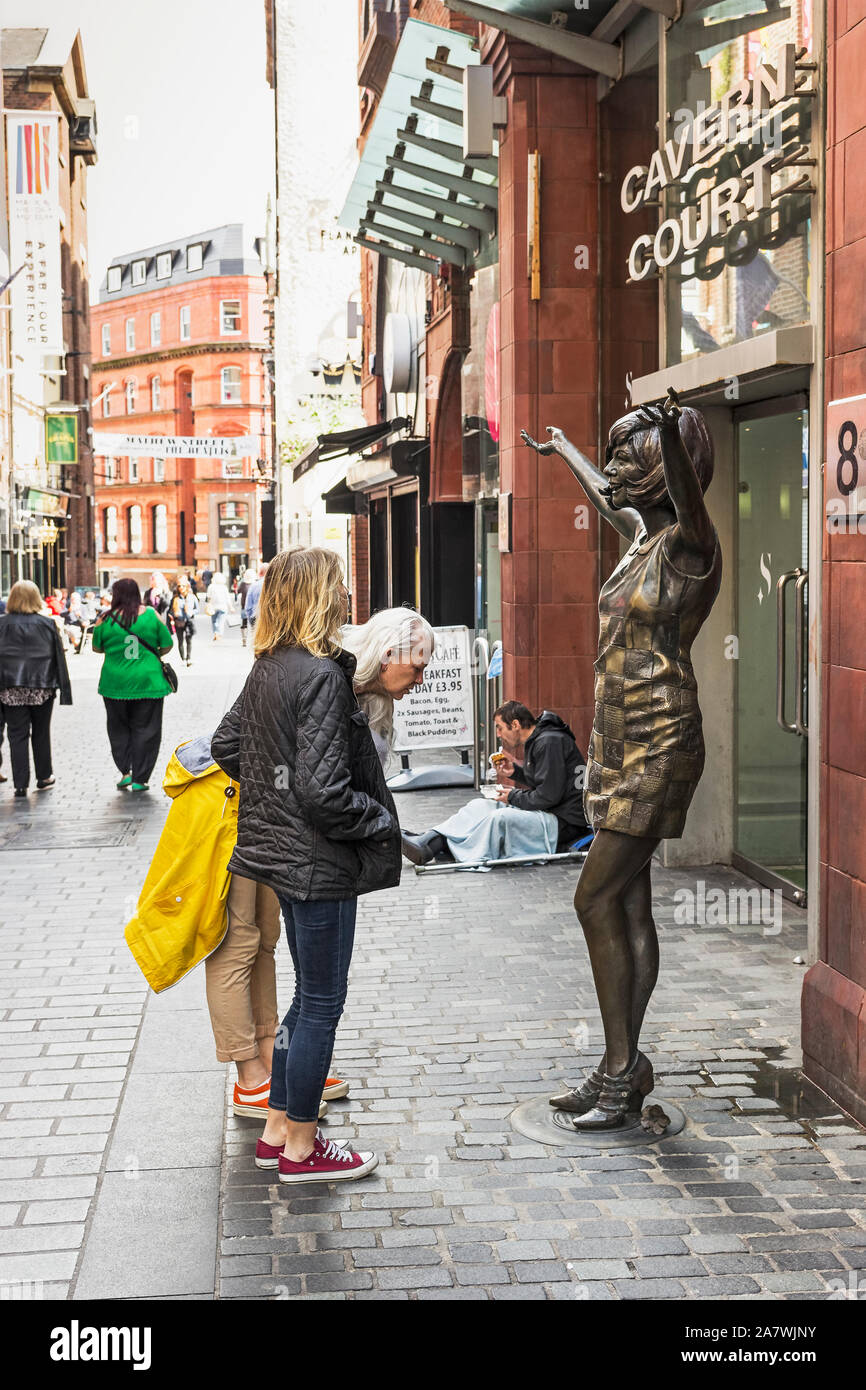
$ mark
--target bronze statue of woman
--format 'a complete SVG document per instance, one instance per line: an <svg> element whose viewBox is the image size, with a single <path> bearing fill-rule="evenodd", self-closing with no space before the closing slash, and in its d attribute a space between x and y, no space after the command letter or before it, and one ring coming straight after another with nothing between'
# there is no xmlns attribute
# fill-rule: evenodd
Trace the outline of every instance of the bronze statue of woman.
<svg viewBox="0 0 866 1390"><path fill-rule="evenodd" d="M719 591L722 564L719 543L703 497L714 472L712 442L702 413L680 405L671 390L663 406L641 407L618 420L610 429L604 470L597 469L558 429L549 428L550 441L539 444L523 431L524 442L542 454L556 453L566 462L594 506L631 544L600 591L598 659L595 664L595 709L584 795L585 811L595 833L573 899L588 948L604 1028L605 1056L581 1086L551 1099L551 1105L572 1113L575 1131L613 1129L622 1126L629 1112L639 1111L654 1084L652 1065L638 1049L641 1026L658 975L658 943L651 902L651 858L661 839L682 836L688 807L704 766L702 723L690 651Z"/></svg>

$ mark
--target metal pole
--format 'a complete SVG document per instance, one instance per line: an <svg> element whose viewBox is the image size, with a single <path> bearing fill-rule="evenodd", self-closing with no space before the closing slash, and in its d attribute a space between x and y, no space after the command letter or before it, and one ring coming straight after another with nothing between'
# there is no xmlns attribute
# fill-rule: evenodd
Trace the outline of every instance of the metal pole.
<svg viewBox="0 0 866 1390"><path fill-rule="evenodd" d="M567 851L558 853L529 855L503 859L490 859L468 863L435 863L415 866L415 873L419 874L453 872L537 864L542 865L554 862L577 861L584 862L588 851Z"/></svg>
<svg viewBox="0 0 866 1390"><path fill-rule="evenodd" d="M487 639L479 635L474 638L472 657L472 665L477 664L473 681L474 701L473 742L475 760L474 779L475 790L479 791L482 783L482 766L486 767L487 754L486 745L486 706L483 702L486 697L486 686L483 695L479 682L485 682L490 659L489 646ZM485 723L484 748L482 749L481 714L482 707L485 712Z"/></svg>

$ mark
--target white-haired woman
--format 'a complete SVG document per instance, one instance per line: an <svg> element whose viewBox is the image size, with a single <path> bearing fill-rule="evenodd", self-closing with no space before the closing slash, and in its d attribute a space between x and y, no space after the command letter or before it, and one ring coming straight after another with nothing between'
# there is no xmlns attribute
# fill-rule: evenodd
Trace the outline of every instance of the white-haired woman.
<svg viewBox="0 0 866 1390"><path fill-rule="evenodd" d="M346 625L342 631L343 647L355 656L357 662L353 683L360 706L367 715L376 748L383 765L387 762L393 739L393 703L423 682L425 668L432 656L435 640L432 627L416 610L402 607L382 610L362 625Z"/></svg>

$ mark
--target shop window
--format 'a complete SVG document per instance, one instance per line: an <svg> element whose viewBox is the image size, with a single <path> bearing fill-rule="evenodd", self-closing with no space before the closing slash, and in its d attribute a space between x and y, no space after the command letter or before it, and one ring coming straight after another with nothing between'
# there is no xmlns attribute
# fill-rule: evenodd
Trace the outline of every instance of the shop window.
<svg viewBox="0 0 866 1390"><path fill-rule="evenodd" d="M181 306L179 312L179 335L181 341L189 341L191 337L191 311L190 306Z"/></svg>
<svg viewBox="0 0 866 1390"><path fill-rule="evenodd" d="M118 510L116 506L109 506L104 508L103 517L104 524L105 546L107 553L114 554L118 549Z"/></svg>
<svg viewBox="0 0 866 1390"><path fill-rule="evenodd" d="M141 506L136 504L128 507L129 554L141 554L143 549L142 510Z"/></svg>
<svg viewBox="0 0 866 1390"><path fill-rule="evenodd" d="M667 363L671 365L766 332L810 320L810 230L811 202L808 192L784 194L784 189L804 175L801 167L774 170L765 208L756 210L751 192L740 205L746 213L738 222L722 214L722 236L712 236L710 192L727 181L739 178L756 191L765 170L747 170L766 155L782 158L811 143L811 98L790 95L770 104L740 101L735 88L753 78L762 61L782 75L784 45L807 49L812 46L812 0L792 0L791 6L771 8L758 0L725 0L695 9L667 29L665 43L665 107L669 114L665 135L675 156L683 141L687 142L683 169L662 193L666 230L654 250L663 256ZM696 163L693 141L703 141L703 158Z"/></svg>
<svg viewBox="0 0 866 1390"><path fill-rule="evenodd" d="M220 302L220 331L222 335L241 333L241 306L239 300L225 300Z"/></svg>
<svg viewBox="0 0 866 1390"><path fill-rule="evenodd" d="M221 369L221 403L226 404L239 404L241 400L241 367L230 366Z"/></svg>
<svg viewBox="0 0 866 1390"><path fill-rule="evenodd" d="M459 380L461 395L463 497L492 496L499 491L500 384L499 286L498 266L492 265L478 270L473 278L470 294L471 347L463 362ZM447 382L443 382L442 391L444 408Z"/></svg>
<svg viewBox="0 0 866 1390"><path fill-rule="evenodd" d="M156 259L156 279L161 280L171 278L172 272L172 257L171 252L165 252L158 255Z"/></svg>
<svg viewBox="0 0 866 1390"><path fill-rule="evenodd" d="M150 316L150 339L152 348L161 345L161 312L153 312Z"/></svg>
<svg viewBox="0 0 866 1390"><path fill-rule="evenodd" d="M150 384L151 406L151 411L158 411L161 407L161 381L159 376L154 376L151 380Z"/></svg>
<svg viewBox="0 0 866 1390"><path fill-rule="evenodd" d="M116 266L108 268L107 279L107 289L109 293L115 292L121 290L122 274L122 267Z"/></svg>
<svg viewBox="0 0 866 1390"><path fill-rule="evenodd" d="M134 318L127 318L125 325L125 342L127 351L134 351L136 345L135 322Z"/></svg>
<svg viewBox="0 0 866 1390"><path fill-rule="evenodd" d="M102 356L106 356L110 355L111 349L111 328L110 324L106 323L102 325L101 334L101 348Z"/></svg>
<svg viewBox="0 0 866 1390"><path fill-rule="evenodd" d="M159 504L153 507L152 513L153 535L153 552L159 554L167 553L168 545L167 505Z"/></svg>

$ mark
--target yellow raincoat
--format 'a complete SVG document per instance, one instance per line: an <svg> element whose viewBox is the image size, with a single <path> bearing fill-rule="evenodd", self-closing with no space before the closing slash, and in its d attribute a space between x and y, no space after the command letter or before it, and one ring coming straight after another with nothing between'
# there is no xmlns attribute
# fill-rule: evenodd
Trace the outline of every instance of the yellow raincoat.
<svg viewBox="0 0 866 1390"><path fill-rule="evenodd" d="M232 875L226 869L237 839L238 787L211 759L209 735L179 746L170 760L162 786L173 802L133 916L125 928L125 938L138 966L156 994L174 985L221 944L227 929L227 898Z"/></svg>

